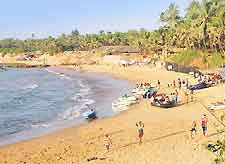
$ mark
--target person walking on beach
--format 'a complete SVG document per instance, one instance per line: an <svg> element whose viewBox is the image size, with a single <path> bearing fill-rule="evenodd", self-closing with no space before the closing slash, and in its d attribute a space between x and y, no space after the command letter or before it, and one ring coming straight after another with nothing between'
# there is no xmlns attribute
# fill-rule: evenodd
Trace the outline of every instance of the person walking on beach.
<svg viewBox="0 0 225 164"><path fill-rule="evenodd" d="M208 119L206 115L207 114L203 114L201 121L202 131L203 129L203 135L206 136L207 134L208 128L207 130Z"/></svg>
<svg viewBox="0 0 225 164"><path fill-rule="evenodd" d="M177 81L173 80L173 87L176 88L176 82Z"/></svg>
<svg viewBox="0 0 225 164"><path fill-rule="evenodd" d="M111 145L112 145L112 141L108 134L106 134L104 140L104 145L107 151L108 153Z"/></svg>
<svg viewBox="0 0 225 164"><path fill-rule="evenodd" d="M138 129L139 145L140 144L142 144L142 140L144 133L144 123L141 121L140 121L136 123L136 125Z"/></svg>
<svg viewBox="0 0 225 164"><path fill-rule="evenodd" d="M160 83L159 79L157 83L158 85L158 89L160 89Z"/></svg>
<svg viewBox="0 0 225 164"><path fill-rule="evenodd" d="M193 121L191 131L191 138L193 139L195 136L197 132L197 125L196 121Z"/></svg>
<svg viewBox="0 0 225 164"><path fill-rule="evenodd" d="M193 102L194 98L194 90L192 88L190 91L191 98L191 102Z"/></svg>

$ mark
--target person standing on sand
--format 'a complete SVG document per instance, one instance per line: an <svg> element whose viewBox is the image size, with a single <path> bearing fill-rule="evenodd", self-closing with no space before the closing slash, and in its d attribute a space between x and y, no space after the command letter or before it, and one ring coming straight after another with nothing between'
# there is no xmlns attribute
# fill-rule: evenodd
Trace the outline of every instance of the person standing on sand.
<svg viewBox="0 0 225 164"><path fill-rule="evenodd" d="M175 97L176 102L178 102L178 96L179 94L177 88L175 91L175 95L176 99Z"/></svg>
<svg viewBox="0 0 225 164"><path fill-rule="evenodd" d="M192 103L194 99L194 90L192 90L194 89L190 90L191 100Z"/></svg>
<svg viewBox="0 0 225 164"><path fill-rule="evenodd" d="M158 85L158 89L160 89L160 83L159 79L157 83Z"/></svg>
<svg viewBox="0 0 225 164"><path fill-rule="evenodd" d="M188 90L189 86L189 81L187 77L186 82L186 87Z"/></svg>
<svg viewBox="0 0 225 164"><path fill-rule="evenodd" d="M176 82L177 81L173 80L173 87L176 88Z"/></svg>
<svg viewBox="0 0 225 164"><path fill-rule="evenodd" d="M184 92L184 93L186 101L186 103L189 103L189 95L186 89Z"/></svg>
<svg viewBox="0 0 225 164"><path fill-rule="evenodd" d="M191 131L191 138L194 138L195 134L196 136L197 130L197 125L196 121L193 121Z"/></svg>
<svg viewBox="0 0 225 164"><path fill-rule="evenodd" d="M202 131L203 129L203 135L206 136L207 134L208 128L207 130L208 119L206 115L207 114L203 114L201 121Z"/></svg>
<svg viewBox="0 0 225 164"><path fill-rule="evenodd" d="M140 121L136 123L136 125L138 129L139 145L140 144L142 144L142 140L144 133L144 123L141 121Z"/></svg>
<svg viewBox="0 0 225 164"><path fill-rule="evenodd" d="M178 80L178 88L181 89L181 85L182 83L179 77Z"/></svg>
<svg viewBox="0 0 225 164"><path fill-rule="evenodd" d="M112 144L111 138L110 138L108 134L106 134L104 140L104 145L107 151L108 153L110 148L110 147Z"/></svg>

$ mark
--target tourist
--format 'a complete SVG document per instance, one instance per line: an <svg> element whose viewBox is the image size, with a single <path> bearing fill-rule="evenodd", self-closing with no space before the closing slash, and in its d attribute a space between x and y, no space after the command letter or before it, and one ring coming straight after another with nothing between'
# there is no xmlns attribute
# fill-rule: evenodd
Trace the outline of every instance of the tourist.
<svg viewBox="0 0 225 164"><path fill-rule="evenodd" d="M206 114L203 114L201 121L202 131L203 129L203 135L206 136L207 134L208 128L207 130L208 118L207 119Z"/></svg>
<svg viewBox="0 0 225 164"><path fill-rule="evenodd" d="M187 77L186 82L186 88L190 87L189 86L189 81Z"/></svg>
<svg viewBox="0 0 225 164"><path fill-rule="evenodd" d="M194 138L195 134L196 136L197 130L197 125L196 121L193 121L191 131L191 138Z"/></svg>
<svg viewBox="0 0 225 164"><path fill-rule="evenodd" d="M191 102L193 102L194 98L194 90L192 88L190 91L191 98Z"/></svg>
<svg viewBox="0 0 225 164"><path fill-rule="evenodd" d="M181 85L182 83L179 77L178 80L178 88L181 89Z"/></svg>
<svg viewBox="0 0 225 164"><path fill-rule="evenodd" d="M144 134L144 123L141 121L140 121L136 123L136 125L138 129L139 145L140 144L142 143L142 139Z"/></svg>
<svg viewBox="0 0 225 164"><path fill-rule="evenodd" d="M185 88L186 86L185 80L182 80L182 88Z"/></svg>
<svg viewBox="0 0 225 164"><path fill-rule="evenodd" d="M184 92L184 94L186 99L186 103L189 103L189 95L186 89Z"/></svg>
<svg viewBox="0 0 225 164"><path fill-rule="evenodd" d="M157 83L158 85L158 89L160 89L160 83L159 79Z"/></svg>
<svg viewBox="0 0 225 164"><path fill-rule="evenodd" d="M177 89L175 91L176 100L175 98L176 102L178 102L178 97L179 93Z"/></svg>
<svg viewBox="0 0 225 164"><path fill-rule="evenodd" d="M106 134L104 139L104 143L106 144L104 144L107 151L109 152L110 147L112 144L111 138L110 138L108 134Z"/></svg>
<svg viewBox="0 0 225 164"><path fill-rule="evenodd" d="M176 88L176 82L177 81L173 80L173 87Z"/></svg>

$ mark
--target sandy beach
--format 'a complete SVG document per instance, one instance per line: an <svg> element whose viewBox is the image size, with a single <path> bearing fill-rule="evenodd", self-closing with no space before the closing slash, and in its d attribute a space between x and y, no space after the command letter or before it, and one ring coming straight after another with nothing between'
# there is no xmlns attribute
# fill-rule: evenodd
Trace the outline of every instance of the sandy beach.
<svg viewBox="0 0 225 164"><path fill-rule="evenodd" d="M212 141L217 135L217 131L222 125L204 108L210 103L218 100L222 101L225 90L224 86L220 85L215 87L206 89L199 91L194 94L194 101L171 109L163 109L150 106L149 100L143 100L138 104L116 116L111 118L96 120L86 125L68 128L45 136L5 146L0 148L0 163L5 164L84 164L88 163L105 164L180 164L211 164L215 156L204 148L208 141ZM167 84L178 78L188 78L194 82L189 75L143 67L139 67L119 68L111 66L83 66L81 70L87 72L94 72L110 74L115 77L130 80L134 82L155 82L160 79L162 85L160 90L164 91L167 87ZM207 114L209 121L209 133L207 138L201 135L200 121L203 113ZM143 144L139 145L137 135L137 131L135 123L140 120L145 123ZM109 152L106 152L104 145L104 134L109 134L112 140L112 146ZM197 135L193 140L190 136L191 125L194 120L197 121L198 128ZM88 162L87 159L93 157L97 157L98 159Z"/></svg>

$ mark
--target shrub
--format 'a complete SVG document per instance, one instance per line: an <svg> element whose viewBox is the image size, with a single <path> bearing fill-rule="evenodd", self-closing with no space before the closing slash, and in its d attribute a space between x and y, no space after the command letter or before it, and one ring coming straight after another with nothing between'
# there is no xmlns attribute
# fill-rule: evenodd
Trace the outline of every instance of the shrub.
<svg viewBox="0 0 225 164"><path fill-rule="evenodd" d="M200 65L203 64L205 68L212 68L219 67L223 64L225 63L225 59L221 53L215 52L211 53L197 50L186 50L177 55L170 58L170 60L171 60L179 64L184 65L193 65L195 61L201 61L203 62L198 64Z"/></svg>

